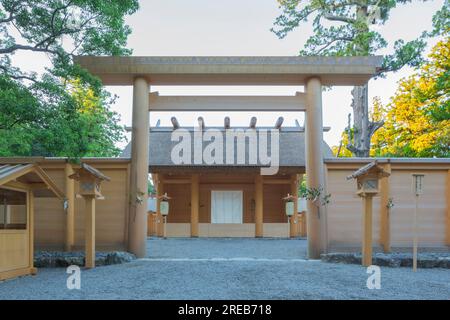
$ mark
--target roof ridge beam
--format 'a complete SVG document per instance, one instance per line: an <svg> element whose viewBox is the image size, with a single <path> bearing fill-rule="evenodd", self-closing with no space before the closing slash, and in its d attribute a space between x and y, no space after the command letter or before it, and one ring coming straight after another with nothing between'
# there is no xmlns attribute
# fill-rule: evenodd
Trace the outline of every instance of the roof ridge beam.
<svg viewBox="0 0 450 320"><path fill-rule="evenodd" d="M306 98L304 92L298 92L294 95L290 96L204 96L161 96L156 92L149 94L149 111L171 111L169 112L186 111L200 112L207 111L263 111L286 112L293 111L298 112L302 112L306 111Z"/></svg>

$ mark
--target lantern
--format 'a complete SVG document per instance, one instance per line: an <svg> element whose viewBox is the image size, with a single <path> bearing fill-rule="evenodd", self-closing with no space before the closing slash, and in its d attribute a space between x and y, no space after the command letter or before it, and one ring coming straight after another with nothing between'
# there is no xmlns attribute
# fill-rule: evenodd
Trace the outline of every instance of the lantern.
<svg viewBox="0 0 450 320"><path fill-rule="evenodd" d="M293 201L287 201L285 205L285 210L286 216L290 217L294 215L294 212L295 206Z"/></svg>
<svg viewBox="0 0 450 320"><path fill-rule="evenodd" d="M351 175L346 178L349 179L356 179L357 183L357 193L363 200L363 209L364 207L363 219L362 254L362 266L368 266L372 264L372 211L373 207L372 202L373 197L379 192L379 179L389 176L391 174L385 171L381 166L379 166L377 161L374 161L360 168Z"/></svg>
<svg viewBox="0 0 450 320"><path fill-rule="evenodd" d="M379 192L378 179L377 175L369 174L367 175L358 177L357 180L357 193L360 194L370 194L368 193L376 194Z"/></svg>
<svg viewBox="0 0 450 320"><path fill-rule="evenodd" d="M166 216L169 214L169 204L168 200L161 200L160 203L160 211L161 215L165 217Z"/></svg>
<svg viewBox="0 0 450 320"><path fill-rule="evenodd" d="M282 199L286 201L285 204L285 213L287 217L292 217L295 213L295 202L293 201L297 201L297 199L296 197L289 194L284 198Z"/></svg>
<svg viewBox="0 0 450 320"><path fill-rule="evenodd" d="M101 185L102 181L110 181L110 178L106 176L102 173L96 169L84 163L82 163L80 168L73 174L68 177L79 181L79 196L90 196L94 197L98 199L102 199L103 197L101 193Z"/></svg>
<svg viewBox="0 0 450 320"><path fill-rule="evenodd" d="M159 205L159 212L163 218L164 220L164 224L163 237L166 238L167 230L167 217L169 213L169 201L171 198L165 192L165 194L157 198L160 200Z"/></svg>
<svg viewBox="0 0 450 320"><path fill-rule="evenodd" d="M356 178L357 188L357 194L364 197L365 196L375 195L379 193L379 179L380 179L389 175L389 173L385 172L378 164L376 160L363 167L359 169L351 175L346 178L349 179Z"/></svg>

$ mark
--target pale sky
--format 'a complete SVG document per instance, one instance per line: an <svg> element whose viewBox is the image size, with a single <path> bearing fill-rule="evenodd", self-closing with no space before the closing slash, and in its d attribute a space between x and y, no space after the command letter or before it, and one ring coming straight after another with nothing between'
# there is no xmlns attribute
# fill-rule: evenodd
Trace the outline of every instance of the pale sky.
<svg viewBox="0 0 450 320"><path fill-rule="evenodd" d="M140 56L296 56L312 31L310 23L302 25L283 40L279 40L270 30L274 20L280 13L276 0L231 0L223 1L201 0L140 0L140 11L126 19L133 30L127 46L133 49L133 55ZM443 4L443 0L422 2L415 1L411 4L401 6L391 12L391 17L387 24L378 29L390 44L397 39L411 40L416 38L425 30L431 30L431 17ZM347 116L351 111L351 87L335 87L331 90L323 93L324 126L331 126L331 131L325 134L325 140L330 145L338 145L340 136L347 123ZM291 95L298 91L303 91L302 87L191 87L170 87L154 86L150 91L157 91L162 95ZM409 68L404 68L399 73L391 74L385 79L371 80L369 84L369 100L378 95L385 104L396 90L398 80L412 72ZM132 87L107 87L108 91L120 97L112 108L120 114L122 124L131 126ZM222 125L224 116L230 116L232 125L248 125L250 118L255 114L247 113L202 113L207 126ZM150 113L150 123L154 126L159 118L162 126L170 125L170 117L174 115L179 119L180 124L192 126L200 114L166 113ZM294 125L294 118L303 123L303 113L258 113L258 125L273 125L278 116L284 116L286 125ZM25 53L16 56L17 61L31 69L40 69L46 62L28 58Z"/></svg>

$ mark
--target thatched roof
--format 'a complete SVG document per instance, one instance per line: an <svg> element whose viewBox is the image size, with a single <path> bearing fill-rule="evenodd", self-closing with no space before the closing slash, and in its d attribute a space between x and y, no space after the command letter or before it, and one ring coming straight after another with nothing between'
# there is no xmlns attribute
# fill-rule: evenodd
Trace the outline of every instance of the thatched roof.
<svg viewBox="0 0 450 320"><path fill-rule="evenodd" d="M279 167L305 167L305 136L303 131L298 128L283 128L279 133ZM151 128L149 136L149 160L150 172L152 168L171 167L180 167L184 165L175 165L171 159L172 148L179 143L171 141L172 128L160 128ZM259 156L256 164L249 163L249 139L245 139L245 164L237 164L236 158L238 145L238 142L235 143L234 150L234 155L235 159L234 164L215 164L214 168L221 167L261 167L266 166L259 162ZM328 158L333 157L330 147L323 141L323 152L324 158ZM121 157L131 157L131 141L123 151ZM192 164L188 167L214 167L205 163L203 158L203 163L199 164ZM223 155L226 156L226 142L224 138L224 146ZM191 159L193 159L194 149L192 145L191 150ZM268 154L271 155L270 143L268 143ZM203 147L209 144L211 142L204 142ZM225 128L218 128L223 133ZM193 129L188 130L192 133ZM241 142L240 147L243 147ZM259 127L256 131L260 130Z"/></svg>

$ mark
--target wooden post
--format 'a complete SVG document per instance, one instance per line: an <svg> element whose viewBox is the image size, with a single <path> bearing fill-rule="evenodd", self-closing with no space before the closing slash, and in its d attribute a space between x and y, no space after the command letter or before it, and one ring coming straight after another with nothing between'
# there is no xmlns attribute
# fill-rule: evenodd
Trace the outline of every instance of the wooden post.
<svg viewBox="0 0 450 320"><path fill-rule="evenodd" d="M415 207L413 219L413 271L416 272L417 270L417 265L418 245L418 211L419 195L415 193Z"/></svg>
<svg viewBox="0 0 450 320"><path fill-rule="evenodd" d="M301 228L301 232L300 236L303 237L307 237L307 216L306 212L303 212L302 215Z"/></svg>
<svg viewBox="0 0 450 320"><path fill-rule="evenodd" d="M85 268L95 268L95 196L84 196L85 202Z"/></svg>
<svg viewBox="0 0 450 320"><path fill-rule="evenodd" d="M33 275L37 273L37 269L35 268L34 267L34 195L33 191L28 191L29 210L28 214L29 218L28 228L29 230L29 265L31 270L31 274L33 274Z"/></svg>
<svg viewBox="0 0 450 320"><path fill-rule="evenodd" d="M310 78L307 82L305 87L306 95L305 135L305 147L306 155L305 160L307 180L307 186L310 188L324 188L324 175L323 148L323 134L322 111L322 88L320 79L316 78ZM308 245L308 257L311 259L318 259L325 250L321 232L326 232L325 228L326 224L326 212L322 211L319 219L318 208L312 201L307 201L307 223Z"/></svg>
<svg viewBox="0 0 450 320"><path fill-rule="evenodd" d="M198 223L199 225L199 175L197 174L193 174L191 178L191 237L198 237L199 235L199 228Z"/></svg>
<svg viewBox="0 0 450 320"><path fill-rule="evenodd" d="M72 166L70 163L66 163L65 168L65 189L67 204L68 205L66 213L66 232L65 247L65 251L71 251L73 248L74 242L75 206L75 180L68 177L75 173Z"/></svg>
<svg viewBox="0 0 450 320"><path fill-rule="evenodd" d="M298 219L298 197L297 199L298 193L298 177L296 174L291 176L291 194L297 198L294 201L294 215L290 217L290 230L289 234L291 238L297 237L298 235L297 231Z"/></svg>
<svg viewBox="0 0 450 320"><path fill-rule="evenodd" d="M447 193L446 200L447 213L446 230L446 245L449 246L450 246L450 170L448 170L447 175L447 184L446 195Z"/></svg>
<svg viewBox="0 0 450 320"><path fill-rule="evenodd" d="M148 81L144 78L139 77L134 80L133 98L132 129L132 136L130 194L130 208L129 235L129 242L128 244L129 250L139 258L146 257L147 220L147 209L148 171L149 149L149 86Z"/></svg>
<svg viewBox="0 0 450 320"><path fill-rule="evenodd" d="M390 195L390 176L381 178L380 183L380 241L382 246L385 253L389 253L391 249L390 242L390 209L388 208ZM383 168L387 173L391 173L391 165L388 163L383 166Z"/></svg>
<svg viewBox="0 0 450 320"><path fill-rule="evenodd" d="M372 199L372 195L365 195L363 199L364 199L364 206L363 225L362 248L362 265L366 267L372 265Z"/></svg>
<svg viewBox="0 0 450 320"><path fill-rule="evenodd" d="M164 184L163 180L159 174L158 173L157 188L157 194L156 207L157 205L156 212L156 233L158 237L163 237L164 235L163 217L162 217L160 209L161 198L164 193Z"/></svg>
<svg viewBox="0 0 450 320"><path fill-rule="evenodd" d="M259 174L257 174L255 178L255 237L263 237L263 177Z"/></svg>

